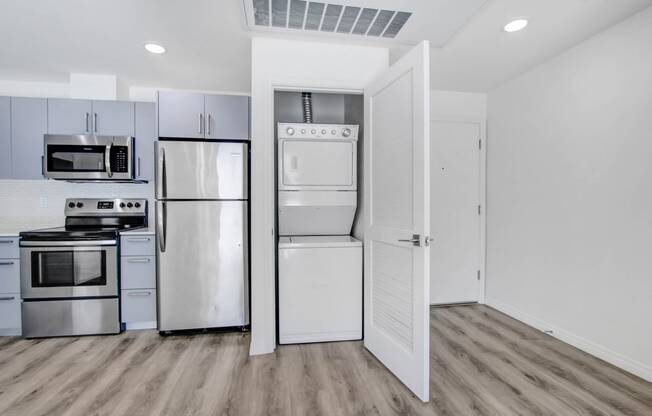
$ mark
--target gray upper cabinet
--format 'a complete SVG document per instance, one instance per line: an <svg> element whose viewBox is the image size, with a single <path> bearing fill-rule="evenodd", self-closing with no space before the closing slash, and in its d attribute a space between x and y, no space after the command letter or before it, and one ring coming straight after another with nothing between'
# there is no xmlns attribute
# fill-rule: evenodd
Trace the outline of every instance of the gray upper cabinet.
<svg viewBox="0 0 652 416"><path fill-rule="evenodd" d="M154 180L154 143L157 139L156 134L156 103L139 102L135 104L135 142L136 164L136 179L143 180Z"/></svg>
<svg viewBox="0 0 652 416"><path fill-rule="evenodd" d="M92 133L99 135L134 136L135 122L135 107L133 102L117 101L92 101Z"/></svg>
<svg viewBox="0 0 652 416"><path fill-rule="evenodd" d="M211 139L247 139L250 137L249 128L249 97L245 96L215 95L205 95L206 132L205 137Z"/></svg>
<svg viewBox="0 0 652 416"><path fill-rule="evenodd" d="M4 179L11 178L12 171L11 152L11 127L10 97L0 97L0 179Z"/></svg>
<svg viewBox="0 0 652 416"><path fill-rule="evenodd" d="M198 93L170 92L160 91L158 94L158 137L181 138L204 138L204 95Z"/></svg>
<svg viewBox="0 0 652 416"><path fill-rule="evenodd" d="M48 99L48 134L87 134L133 136L135 127L135 116L134 103L121 101L97 101L74 99Z"/></svg>
<svg viewBox="0 0 652 416"><path fill-rule="evenodd" d="M158 136L170 138L245 139L250 138L249 115L249 97L245 96L219 95L207 95L196 93L164 92L160 91L158 95Z"/></svg>
<svg viewBox="0 0 652 416"><path fill-rule="evenodd" d="M11 97L11 155L13 168L12 177L18 179L43 179L41 159L43 152L43 136L47 131L48 110L46 98L25 98Z"/></svg>
<svg viewBox="0 0 652 416"><path fill-rule="evenodd" d="M72 99L47 99L47 106L48 117L47 124L47 132L50 134L91 134L93 129L92 122L92 103L90 100Z"/></svg>

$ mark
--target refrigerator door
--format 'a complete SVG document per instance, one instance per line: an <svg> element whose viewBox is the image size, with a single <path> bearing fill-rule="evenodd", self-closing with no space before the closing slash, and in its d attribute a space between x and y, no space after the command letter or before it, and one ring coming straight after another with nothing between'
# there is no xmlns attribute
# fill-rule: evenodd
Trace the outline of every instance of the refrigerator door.
<svg viewBox="0 0 652 416"><path fill-rule="evenodd" d="M180 141L158 141L155 148L157 161L156 168L156 198L163 200L188 199L248 199L247 190L247 144L239 142L202 142Z"/></svg>
<svg viewBox="0 0 652 416"><path fill-rule="evenodd" d="M157 231L158 325L159 331L240 326L249 324L249 301L247 255L248 251L247 232L247 201L156 201Z"/></svg>

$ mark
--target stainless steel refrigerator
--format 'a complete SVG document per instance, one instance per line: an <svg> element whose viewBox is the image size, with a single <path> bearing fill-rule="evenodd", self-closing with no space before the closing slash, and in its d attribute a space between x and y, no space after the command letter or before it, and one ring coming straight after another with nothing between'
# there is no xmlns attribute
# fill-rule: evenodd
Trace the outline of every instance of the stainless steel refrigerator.
<svg viewBox="0 0 652 416"><path fill-rule="evenodd" d="M249 325L248 220L248 147L246 143L232 142L158 141L156 145L156 207L158 319L158 331L164 331L241 326Z"/></svg>

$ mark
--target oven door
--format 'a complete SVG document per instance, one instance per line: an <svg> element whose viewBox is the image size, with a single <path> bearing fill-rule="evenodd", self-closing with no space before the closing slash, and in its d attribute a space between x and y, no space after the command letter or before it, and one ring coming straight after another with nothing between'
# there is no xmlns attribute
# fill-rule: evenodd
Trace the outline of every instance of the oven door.
<svg viewBox="0 0 652 416"><path fill-rule="evenodd" d="M44 141L43 173L47 178L71 180L132 180L133 164L133 139L128 137L74 135L68 136L64 135L45 135Z"/></svg>
<svg viewBox="0 0 652 416"><path fill-rule="evenodd" d="M27 241L21 242L20 256L21 260L21 293L23 299L39 299L118 296L118 266L117 243L114 239L105 241L53 241L45 242Z"/></svg>

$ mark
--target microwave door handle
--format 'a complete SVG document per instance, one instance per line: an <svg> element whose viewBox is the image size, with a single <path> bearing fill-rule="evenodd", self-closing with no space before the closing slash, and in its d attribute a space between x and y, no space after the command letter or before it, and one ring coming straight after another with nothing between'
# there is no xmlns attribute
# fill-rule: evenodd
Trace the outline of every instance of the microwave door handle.
<svg viewBox="0 0 652 416"><path fill-rule="evenodd" d="M113 174L111 170L111 163L110 158L112 146L112 144L111 143L106 146L105 153L105 166L106 172L109 178L110 178L114 175Z"/></svg>

